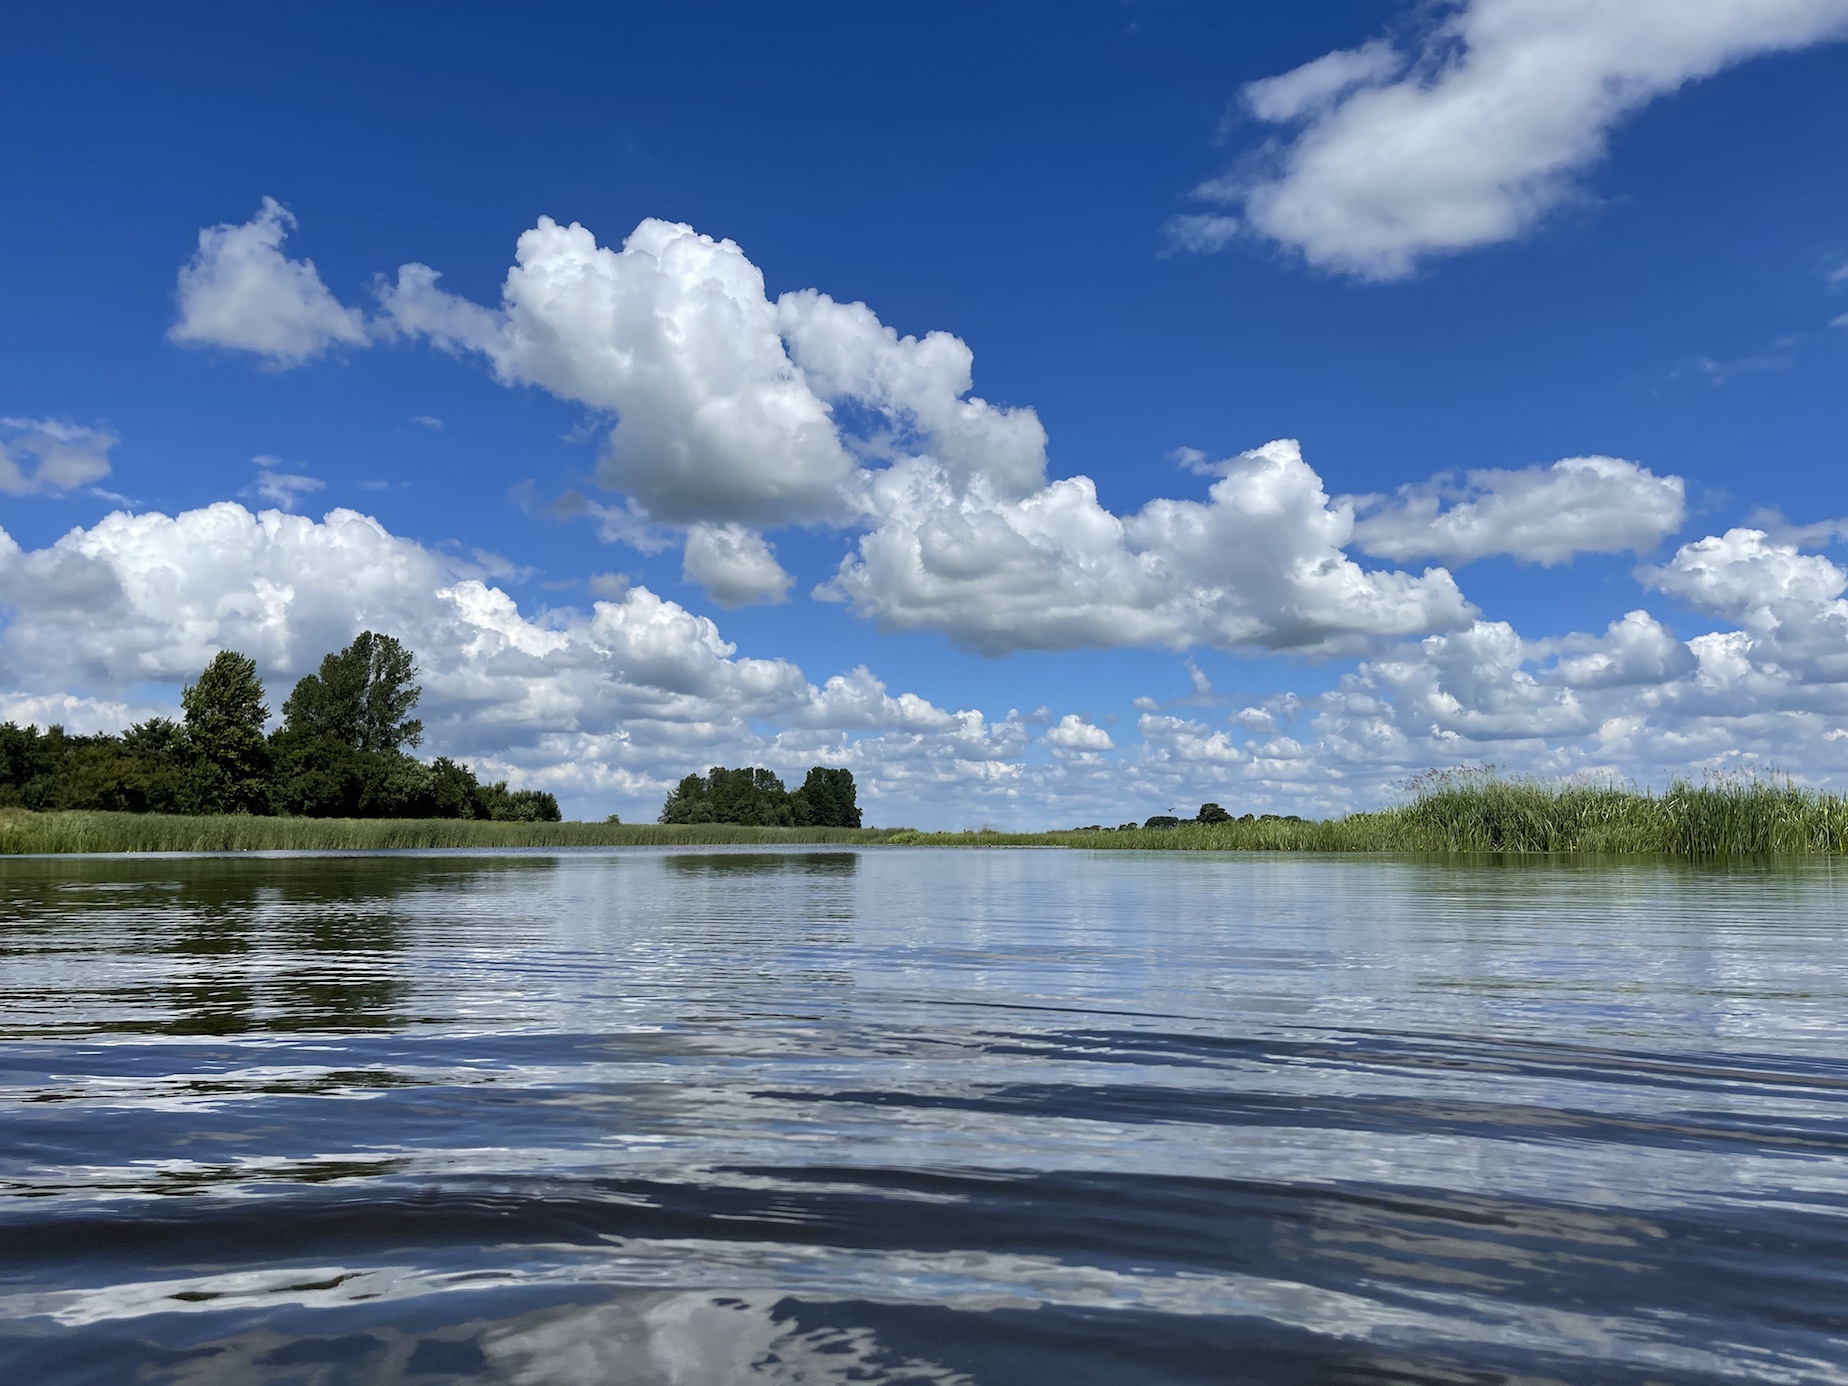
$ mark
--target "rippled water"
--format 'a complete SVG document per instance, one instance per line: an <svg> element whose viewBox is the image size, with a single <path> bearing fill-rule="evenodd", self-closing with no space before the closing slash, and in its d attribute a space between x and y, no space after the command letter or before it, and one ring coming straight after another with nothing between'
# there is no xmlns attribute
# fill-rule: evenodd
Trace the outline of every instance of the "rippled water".
<svg viewBox="0 0 1848 1386"><path fill-rule="evenodd" d="M1751 869L883 849L0 862L0 1380L11 1382L1153 1382L1848 1381L1848 900L1831 866Z"/></svg>

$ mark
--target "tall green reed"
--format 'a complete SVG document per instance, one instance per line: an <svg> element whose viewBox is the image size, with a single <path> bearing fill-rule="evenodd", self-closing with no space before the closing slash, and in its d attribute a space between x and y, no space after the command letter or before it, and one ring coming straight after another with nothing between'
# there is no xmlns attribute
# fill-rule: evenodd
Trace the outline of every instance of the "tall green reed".
<svg viewBox="0 0 1848 1386"><path fill-rule="evenodd" d="M502 822L466 820L372 820L229 816L183 816L94 812L0 811L0 854L364 850L471 848L560 848L609 846L875 842L890 834L879 830L762 828L717 824L689 825Z"/></svg>

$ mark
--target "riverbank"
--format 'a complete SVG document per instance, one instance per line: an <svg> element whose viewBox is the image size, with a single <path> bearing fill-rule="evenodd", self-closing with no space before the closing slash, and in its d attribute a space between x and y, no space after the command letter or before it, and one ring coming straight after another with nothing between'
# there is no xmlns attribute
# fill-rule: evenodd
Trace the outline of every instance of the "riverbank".
<svg viewBox="0 0 1848 1386"><path fill-rule="evenodd" d="M1185 822L1176 827L1027 834L989 833L898 833L892 843L927 845L1039 845L1125 850L1284 851L1323 853L1503 853L1694 857L1840 854L1848 850L1848 800L1778 781L1726 780L1705 784L1677 783L1660 795L1605 784L1512 780L1465 772L1427 776L1401 805L1329 820L1258 818L1215 824Z"/></svg>
<svg viewBox="0 0 1848 1386"><path fill-rule="evenodd" d="M506 822L446 819L359 819L179 815L0 810L0 855L175 852L387 850L466 848L560 848L605 846L872 843L888 840L897 830L764 828L722 824L676 825L567 822Z"/></svg>
<svg viewBox="0 0 1848 1386"><path fill-rule="evenodd" d="M1025 846L1125 850L1572 854L1685 857L1837 854L1848 852L1848 799L1781 783L1756 780L1674 785L1660 795L1606 785L1505 780L1479 774L1428 777L1401 805L1324 821L1261 817L1216 824L1186 822L1172 828L1039 832L927 832L898 828L769 828L719 824L688 825L290 818L0 810L0 854L589 847L664 845L782 845Z"/></svg>

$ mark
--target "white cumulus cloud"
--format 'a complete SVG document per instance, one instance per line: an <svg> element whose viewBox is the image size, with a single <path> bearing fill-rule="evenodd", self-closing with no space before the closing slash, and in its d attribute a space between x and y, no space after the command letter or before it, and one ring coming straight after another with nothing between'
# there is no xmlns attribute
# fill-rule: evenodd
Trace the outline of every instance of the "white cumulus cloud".
<svg viewBox="0 0 1848 1386"><path fill-rule="evenodd" d="M618 416L599 475L606 486L632 495L658 521L763 524L845 513L842 489L855 472L827 411L789 359L760 272L733 243L699 235L689 227L652 219L642 222L618 251L598 246L589 230L544 219L520 237L498 309L484 308L441 290L435 270L407 264L380 299L390 321L400 333L423 336L449 350L481 353L503 382L529 384Z"/></svg>
<svg viewBox="0 0 1848 1386"><path fill-rule="evenodd" d="M1637 609L1612 622L1602 637L1574 637L1555 643L1562 652L1556 663L1556 676L1566 687L1586 689L1663 685L1694 672L1698 662L1692 650L1649 612Z"/></svg>
<svg viewBox="0 0 1848 1386"><path fill-rule="evenodd" d="M1685 544L1666 562L1637 570L1642 583L1717 621L1716 627L1683 639L1649 611L1632 609L1598 632L1527 641L1505 622L1479 620L1465 629L1425 637L1365 660L1326 694L1277 696L1230 715L1225 726L1158 714L1152 701L1141 721L1142 741L1106 763L1116 782L1146 805L1216 800L1230 807L1329 813L1391 800L1407 777L1434 766L1495 764L1514 773L1588 776L1662 786L1667 776L1788 771L1813 786L1848 788L1848 569L1807 547L1833 541L1838 525L1828 522L1772 532L1747 526Z"/></svg>
<svg viewBox="0 0 1848 1386"><path fill-rule="evenodd" d="M498 308L483 307L444 292L427 266L407 265L380 298L395 331L486 357L504 383L528 383L617 417L599 480L628 497L621 507L575 499L612 540L659 547L662 522L686 529L684 572L726 606L781 598L789 585L762 535L772 525L811 524L861 531L853 550L819 592L892 629L934 629L978 651L1204 644L1326 651L1463 624L1469 611L1448 572L1368 573L1345 555L1353 513L1330 498L1294 443L1280 442L1203 469L1216 477L1208 503L1159 499L1126 517L1104 510L1088 477L1048 480L1046 432L1032 408L996 405L974 394L972 349L945 331L902 337L864 304L844 304L811 289L768 300L762 275L737 246L664 221L644 221L618 250L599 246L588 229L544 220L522 236Z"/></svg>
<svg viewBox="0 0 1848 1386"><path fill-rule="evenodd" d="M214 346L256 354L273 368L285 369L305 363L337 345L364 347L370 342L364 318L358 310L341 304L325 285L312 261L291 259L282 253L281 244L296 224L294 216L273 198L265 197L256 215L246 224L224 224L200 230L197 253L179 273L177 295L180 318L167 333L172 342L193 346Z"/></svg>
<svg viewBox="0 0 1848 1386"><path fill-rule="evenodd" d="M1245 107L1256 119L1289 129L1268 151L1269 165L1255 175L1243 169L1199 188L1199 196L1230 208L1251 232L1289 247L1315 267L1377 281L1406 277L1430 259L1516 238L1580 189L1579 176L1603 157L1611 129L1630 113L1686 84L1758 55L1804 47L1848 32L1848 0L1471 0L1430 10L1437 18L1413 51L1400 52L1381 42L1325 55L1293 71L1246 86ZM1174 228L1181 247L1211 249L1231 238L1225 213L1211 223L1196 217Z"/></svg>
<svg viewBox="0 0 1848 1386"><path fill-rule="evenodd" d="M1809 610L1839 597L1848 579L1837 565L1822 555L1804 553L1793 543L1774 541L1764 530L1741 527L1682 546L1668 563L1640 570L1644 583L1681 599L1704 614L1749 625L1769 626L1776 621L1775 612L1794 602Z"/></svg>
<svg viewBox="0 0 1848 1386"><path fill-rule="evenodd" d="M111 472L109 454L120 440L107 430L80 426L61 420L0 417L0 492L17 496L63 493L97 481Z"/></svg>
<svg viewBox="0 0 1848 1386"><path fill-rule="evenodd" d="M831 405L844 402L877 414L882 426L851 441L857 454L874 459L927 455L959 486L979 480L1002 497L1023 497L1045 486L1047 434L1032 408L1002 408L973 395L973 351L960 339L944 331L901 337L862 303L841 304L814 289L782 295L777 304L779 325L810 389Z"/></svg>
<svg viewBox="0 0 1848 1386"><path fill-rule="evenodd" d="M1114 749L1114 743L1106 730L1093 724L1078 714L1066 714L1060 721L1046 730L1042 739L1055 746L1074 751L1104 751Z"/></svg>
<svg viewBox="0 0 1848 1386"><path fill-rule="evenodd" d="M1054 824L1130 820L1216 801L1235 811L1338 812L1391 799L1396 783L1425 767L1494 761L1518 772L1611 775L1661 783L1663 772L1786 766L1814 782L1848 786L1848 572L1799 536L1830 542L1834 526L1733 530L1684 545L1665 563L1637 570L1645 585L1712 618L1715 626L1683 640L1647 610L1630 610L1601 631L1530 642L1504 622L1477 618L1370 655L1325 694L1279 694L1254 707L1171 715L1149 700L1127 741L1075 712L1033 732L1044 717L944 709L913 693L892 691L863 665L813 683L789 660L746 656L710 621L644 588L604 578L589 609L522 610L479 565L405 539L355 511L333 510L322 520L224 503L174 516L116 514L31 551L0 534L0 716L103 730L173 709L179 687L222 647L255 656L276 705L293 680L363 627L399 634L420 656L428 753L461 755L486 774L559 791L569 810L652 812L674 779L711 764L768 764L791 778L816 763L851 767L873 822Z"/></svg>
<svg viewBox="0 0 1848 1386"><path fill-rule="evenodd" d="M109 729L154 712L172 715L179 690L219 649L237 649L256 659L276 709L294 680L364 627L398 635L418 654L428 752L463 756L484 773L554 789L571 804L653 804L679 776L712 764L767 764L795 776L817 763L854 768L873 818L987 797L1003 801L1017 788L1028 731L1018 717L992 721L973 708L950 712L911 692L893 693L863 666L812 685L789 660L743 656L712 622L643 587L605 581L592 608L529 613L487 579L481 567L390 533L374 518L337 508L320 520L225 502L176 515L115 513L44 548L25 551L0 530L0 716Z"/></svg>
<svg viewBox="0 0 1848 1386"><path fill-rule="evenodd" d="M1449 475L1401 488L1390 497L1354 498L1362 513L1354 528L1354 540L1365 553L1399 562L1428 557L1455 567L1498 554L1548 566L1569 562L1576 553L1646 552L1682 526L1686 516L1685 487L1680 476L1658 476L1631 461L1590 455L1517 470L1479 469L1469 471L1460 485Z"/></svg>
<svg viewBox="0 0 1848 1386"><path fill-rule="evenodd" d="M1206 502L1161 499L1124 518L1101 507L1088 477L1059 480L1016 499L1004 499L979 481L962 488L942 468L921 459L894 466L871 480L874 524L822 591L890 629L940 629L961 645L992 655L1022 648L1057 649L1146 645L1336 650L1376 637L1462 625L1470 611L1447 571L1368 573L1343 553L1352 531L1352 512L1331 500L1293 441L1283 440L1223 462Z"/></svg>
<svg viewBox="0 0 1848 1386"><path fill-rule="evenodd" d="M726 608L783 602L795 579L779 565L763 535L738 524L716 525L696 522L687 529L683 558L683 574L689 581L702 585L719 605Z"/></svg>
<svg viewBox="0 0 1848 1386"><path fill-rule="evenodd" d="M1802 552L1798 543L1776 540L1760 529L1737 528L1684 546L1665 564L1639 569L1638 576L1648 586L1682 601L1700 613L1739 625L1740 631L1725 637L1751 660L1754 670L1777 679L1799 679L1806 683L1848 681L1848 602L1841 595L1848 586L1848 572L1824 555Z"/></svg>

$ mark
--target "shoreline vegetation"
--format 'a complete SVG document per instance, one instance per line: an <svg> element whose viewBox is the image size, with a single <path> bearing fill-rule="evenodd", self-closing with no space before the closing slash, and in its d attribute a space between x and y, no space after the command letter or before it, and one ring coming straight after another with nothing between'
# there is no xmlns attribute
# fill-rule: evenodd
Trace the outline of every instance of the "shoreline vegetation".
<svg viewBox="0 0 1848 1386"><path fill-rule="evenodd" d="M1848 852L1848 799L1777 781L1746 778L1674 783L1661 795L1607 784L1509 779L1484 770L1432 772L1410 783L1404 803L1318 822L1267 815L1116 829L1090 828L1032 833L990 831L924 832L901 828L751 826L716 822L642 824L434 819L354 819L0 809L0 855L20 854L601 847L667 845L1025 846L1115 850L1648 856L1683 858L1818 855Z"/></svg>
<svg viewBox="0 0 1848 1386"><path fill-rule="evenodd" d="M423 723L410 715L421 697L413 653L393 636L364 631L343 650L324 656L318 672L301 678L282 706L282 725L267 732L270 713L254 661L235 651L219 651L182 695L183 720L155 717L114 734L71 735L60 726L0 724L0 808L187 817L243 816L336 819L439 819L511 822L557 821L562 817L554 794L530 789L510 789L506 781L482 783L469 766L443 756L426 764L407 753L421 744Z"/></svg>

